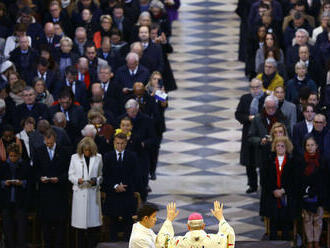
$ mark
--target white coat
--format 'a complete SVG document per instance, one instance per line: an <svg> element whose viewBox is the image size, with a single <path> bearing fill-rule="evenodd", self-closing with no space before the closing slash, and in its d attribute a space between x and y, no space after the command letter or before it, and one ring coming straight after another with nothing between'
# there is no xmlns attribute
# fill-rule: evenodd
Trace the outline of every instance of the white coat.
<svg viewBox="0 0 330 248"><path fill-rule="evenodd" d="M131 236L129 242L129 248L155 248L155 245L156 235L153 231L152 229L144 227L140 222L133 224L133 226Z"/></svg>
<svg viewBox="0 0 330 248"><path fill-rule="evenodd" d="M69 170L69 179L73 185L72 213L71 225L76 228L85 229L92 227L102 226L101 198L100 189L100 185L102 181L102 169L103 165L102 161L102 157L99 153L95 156L90 157L89 170L87 169L87 165L83 155L81 157L77 154L72 155ZM82 178L85 180L89 180L92 178L97 178L96 185L91 187L84 184L78 185L78 178Z"/></svg>
<svg viewBox="0 0 330 248"><path fill-rule="evenodd" d="M203 230L194 230L188 232L183 236L174 237L174 230L171 221L167 220L164 223L156 238L156 247L159 248L234 248L235 244L235 234L231 226L227 223L224 217L219 223L219 228L217 234L208 234Z"/></svg>

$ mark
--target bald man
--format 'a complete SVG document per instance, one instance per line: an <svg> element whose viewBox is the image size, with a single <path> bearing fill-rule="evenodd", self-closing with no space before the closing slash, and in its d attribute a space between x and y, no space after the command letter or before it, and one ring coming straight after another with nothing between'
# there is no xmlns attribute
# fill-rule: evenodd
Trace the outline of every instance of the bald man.
<svg viewBox="0 0 330 248"><path fill-rule="evenodd" d="M56 47L57 49L60 45L60 41L61 37L55 34L55 30L54 25L52 22L47 22L44 26L43 32L40 35L39 40L38 38L34 44L33 42L34 47L39 50L40 50L41 46L47 46L50 50L51 54L54 56L56 52Z"/></svg>

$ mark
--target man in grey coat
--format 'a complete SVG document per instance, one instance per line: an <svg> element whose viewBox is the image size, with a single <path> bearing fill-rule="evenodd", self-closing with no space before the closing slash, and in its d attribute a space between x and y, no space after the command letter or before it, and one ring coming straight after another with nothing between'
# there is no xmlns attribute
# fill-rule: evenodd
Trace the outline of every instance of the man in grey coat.
<svg viewBox="0 0 330 248"><path fill-rule="evenodd" d="M283 87L284 86L277 86L274 90L274 95L278 98L279 104L279 108L283 114L287 119L288 120L290 129L288 130L291 135L292 135L294 125L296 124L297 120L297 114L296 105L290 102L285 100L285 91Z"/></svg>

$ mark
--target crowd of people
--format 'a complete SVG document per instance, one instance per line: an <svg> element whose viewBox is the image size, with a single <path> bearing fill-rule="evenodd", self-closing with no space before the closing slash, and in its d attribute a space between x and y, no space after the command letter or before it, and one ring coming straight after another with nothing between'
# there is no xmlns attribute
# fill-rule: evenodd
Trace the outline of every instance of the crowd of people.
<svg viewBox="0 0 330 248"><path fill-rule="evenodd" d="M174 50L170 43L172 22L177 19L180 0L26 0L2 0L0 4L0 206L6 248L27 247L27 215L35 212L40 223L44 247L65 247L66 224L71 220L71 225L77 233L76 247L95 247L99 240L101 225L107 225L107 240L112 242L129 239L138 204L146 201L150 191L149 180L156 180L156 170L159 148L163 133L166 129L164 113L168 105L167 91L176 90L176 84L167 55Z"/></svg>
<svg viewBox="0 0 330 248"><path fill-rule="evenodd" d="M329 129L330 117L330 0L239 0L236 12L241 18L240 33L239 60L245 62L245 73L249 80L250 93L245 94L241 97L235 113L236 119L243 125L240 163L246 167L249 188L245 193L254 193L260 188L260 215L269 221L269 239L292 239L293 221L302 219L303 226L308 248L318 248L322 230L322 219L324 211L330 208L329 194L330 164L330 133ZM259 168L259 181L257 168ZM280 236L278 230L282 231Z"/></svg>

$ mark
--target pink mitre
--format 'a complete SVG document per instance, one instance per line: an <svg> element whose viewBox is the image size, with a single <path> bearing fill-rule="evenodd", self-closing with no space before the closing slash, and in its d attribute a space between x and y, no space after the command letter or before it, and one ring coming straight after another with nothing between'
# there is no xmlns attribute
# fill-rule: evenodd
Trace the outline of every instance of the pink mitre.
<svg viewBox="0 0 330 248"><path fill-rule="evenodd" d="M195 212L195 213L190 214L188 218L188 225L192 227L197 226L199 226L203 224L204 223L202 215L199 213Z"/></svg>

